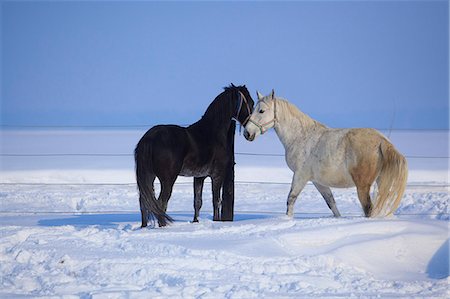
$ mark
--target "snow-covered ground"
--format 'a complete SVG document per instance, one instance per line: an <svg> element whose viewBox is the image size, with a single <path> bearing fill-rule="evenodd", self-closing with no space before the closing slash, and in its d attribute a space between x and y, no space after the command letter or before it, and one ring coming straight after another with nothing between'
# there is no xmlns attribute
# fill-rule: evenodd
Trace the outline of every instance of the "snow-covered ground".
<svg viewBox="0 0 450 299"><path fill-rule="evenodd" d="M192 178L179 178L168 206L169 214L177 221L167 228L139 229L140 217L133 171L132 150L144 131L84 131L70 130L48 131L22 131L1 131L0 216L0 297L47 297L71 295L84 298L149 297L219 298L390 297L422 297L449 298L449 239L448 132L392 132L390 138L400 151L409 157L410 174L406 194L395 216L387 219L368 219L364 218L354 189L333 189L342 218L335 219L313 185L307 185L297 201L295 219L288 219L284 214L291 176L282 156L257 156L244 153L282 154L283 150L274 133L268 133L252 144L236 135L236 201L234 222L213 222L210 183L205 185L202 213L198 224L189 223L193 216Z"/></svg>

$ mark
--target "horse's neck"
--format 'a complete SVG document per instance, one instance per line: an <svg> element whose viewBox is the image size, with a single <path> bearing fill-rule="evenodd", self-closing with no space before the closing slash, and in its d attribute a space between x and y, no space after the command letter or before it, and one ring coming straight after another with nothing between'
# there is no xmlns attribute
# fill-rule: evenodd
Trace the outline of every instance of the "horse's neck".
<svg viewBox="0 0 450 299"><path fill-rule="evenodd" d="M277 105L279 106L279 115L277 115L277 121L274 128L279 138L287 151L292 146L298 147L299 146L305 145L312 139L319 136L326 128L324 125L314 120L299 110L294 106L284 102L277 101Z"/></svg>
<svg viewBox="0 0 450 299"><path fill-rule="evenodd" d="M227 134L231 124L231 120L232 116L230 112L230 115L224 115L219 118L202 117L200 120L188 127L188 131L195 136L203 139L216 140L226 140ZM226 113L226 111L223 112Z"/></svg>
<svg viewBox="0 0 450 299"><path fill-rule="evenodd" d="M188 128L190 131L199 133L205 135L210 136L221 135L221 133L226 132L227 132L229 127L231 123L231 116L229 122L222 122L212 123L203 119L201 119L195 123L189 126Z"/></svg>

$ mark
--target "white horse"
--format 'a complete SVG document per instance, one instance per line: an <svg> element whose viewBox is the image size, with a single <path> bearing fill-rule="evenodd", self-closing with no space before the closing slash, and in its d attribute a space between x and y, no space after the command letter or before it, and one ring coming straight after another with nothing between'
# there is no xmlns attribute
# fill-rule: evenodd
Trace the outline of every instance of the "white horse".
<svg viewBox="0 0 450 299"><path fill-rule="evenodd" d="M405 189L408 171L406 160L382 134L373 129L332 129L312 119L286 100L275 97L273 89L271 94L264 97L258 92L258 102L245 128L244 137L251 142L258 136L273 127L285 148L285 158L290 169L294 172L292 183L287 202L287 215L292 217L294 204L298 196L308 181L312 181L325 200L335 217L339 217L340 213L337 208L330 187L345 188L356 186L358 197L366 217L386 216L392 214L397 209ZM378 189L375 195L373 205L370 196L370 188L376 180Z"/></svg>

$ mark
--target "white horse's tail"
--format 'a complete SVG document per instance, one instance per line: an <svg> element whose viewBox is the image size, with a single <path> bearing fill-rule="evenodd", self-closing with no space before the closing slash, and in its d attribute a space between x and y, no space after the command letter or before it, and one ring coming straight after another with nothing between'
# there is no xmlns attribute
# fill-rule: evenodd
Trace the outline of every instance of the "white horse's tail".
<svg viewBox="0 0 450 299"><path fill-rule="evenodd" d="M389 141L385 140L380 144L380 150L382 165L381 171L377 181L378 190L374 200L375 204L370 215L372 217L382 216L381 217L390 215L394 213L398 207L406 187L408 172L407 162L404 156L399 153Z"/></svg>

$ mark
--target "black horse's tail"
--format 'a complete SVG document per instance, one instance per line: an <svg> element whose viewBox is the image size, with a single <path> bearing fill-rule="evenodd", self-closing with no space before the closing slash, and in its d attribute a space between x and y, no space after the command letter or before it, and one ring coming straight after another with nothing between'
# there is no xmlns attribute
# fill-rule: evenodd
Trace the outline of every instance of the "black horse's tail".
<svg viewBox="0 0 450 299"><path fill-rule="evenodd" d="M142 139L135 148L135 161L136 173L137 187L138 185L140 199L148 213L149 218L153 219L156 218L160 227L165 226L169 223L173 222L173 219L165 213L160 206L156 198L153 187L153 183L155 176L152 167L152 145ZM144 219L142 219L143 223L144 223ZM145 222L147 222L146 218Z"/></svg>

